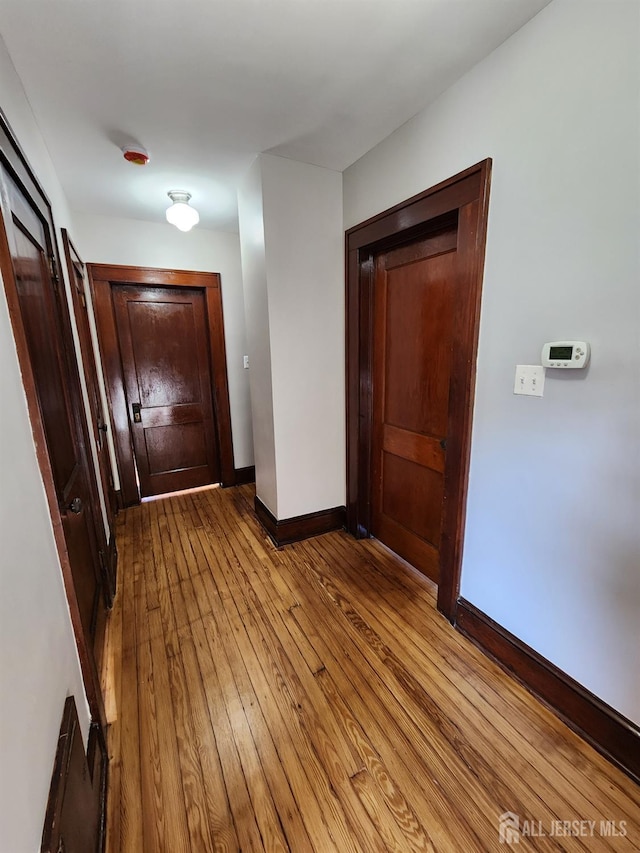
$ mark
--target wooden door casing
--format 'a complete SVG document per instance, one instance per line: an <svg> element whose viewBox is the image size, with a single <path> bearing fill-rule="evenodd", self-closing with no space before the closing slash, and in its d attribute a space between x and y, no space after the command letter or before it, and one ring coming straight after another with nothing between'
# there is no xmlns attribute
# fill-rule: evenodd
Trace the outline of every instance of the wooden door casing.
<svg viewBox="0 0 640 853"><path fill-rule="evenodd" d="M92 290L94 309L110 409L110 414L118 465L122 506L139 504L141 497L137 475L134 446L130 426L130 414L120 353L120 348L114 301L114 290L122 285L197 289L202 292L206 311L208 351L215 430L218 441L221 485L226 486L235 484L230 411L220 274L150 268L94 264L88 263L87 268Z"/></svg>
<svg viewBox="0 0 640 853"><path fill-rule="evenodd" d="M40 853L104 853L106 833L105 807L108 757L104 735L95 725L91 726L86 754L78 718L75 698L69 695L65 702L62 721L59 734L42 836Z"/></svg>
<svg viewBox="0 0 640 853"><path fill-rule="evenodd" d="M117 513L117 503L106 435L108 424L103 408L97 371L97 364L88 315L87 281L85 267L66 230L62 229L64 252L70 284L70 288L90 411L90 425L95 444L109 532L108 539L101 522L101 509L98 495L95 510L98 522L98 529L97 533L106 573L110 599L112 601L116 591L117 554L115 540L115 517Z"/></svg>
<svg viewBox="0 0 640 853"><path fill-rule="evenodd" d="M375 258L374 311L372 478L372 534L422 571L436 583L439 579L440 547L444 490L445 449L448 430L453 318L455 310L457 229L453 226L442 232L378 254Z"/></svg>
<svg viewBox="0 0 640 853"><path fill-rule="evenodd" d="M88 637L94 638L102 591L94 526L90 515L88 482L75 437L72 408L59 342L56 334L57 324L50 273L48 268L44 227L34 219L28 225L18 219L13 202L10 239L11 253L14 266L15 283L27 345L34 375L59 505L84 629ZM10 177L4 174L4 182L11 181Z"/></svg>
<svg viewBox="0 0 640 853"><path fill-rule="evenodd" d="M486 160L348 230L346 236L347 470L347 530L358 538L372 535L374 509L373 505L374 343L376 256L454 225L457 231L456 268L457 299L452 331L455 344L452 352L449 392L449 429L446 440L442 521L439 548L438 608L452 622L455 618L461 569L475 379L475 372L491 169L491 160Z"/></svg>
<svg viewBox="0 0 640 853"><path fill-rule="evenodd" d="M104 574L98 558L92 490L94 472L89 463L78 370L64 285L58 278L59 265L50 205L6 122L0 116L0 265L35 444L61 567L88 702L93 720L104 729L106 722L96 662L101 653L106 617L107 594Z"/></svg>
<svg viewBox="0 0 640 853"><path fill-rule="evenodd" d="M88 282L85 265L79 255L66 229L62 229L63 244L71 288L72 300L86 381L91 415L91 424L98 454L99 467L109 526L112 532L115 528L115 516L117 512L117 504L106 436L108 429L108 418L104 410L101 398L97 364L99 363L93 342L88 314Z"/></svg>
<svg viewBox="0 0 640 853"><path fill-rule="evenodd" d="M113 287L112 291L131 433L136 456L141 496L147 497L220 482L220 469L211 391L205 299L200 289L120 285ZM139 408L133 416L133 406Z"/></svg>

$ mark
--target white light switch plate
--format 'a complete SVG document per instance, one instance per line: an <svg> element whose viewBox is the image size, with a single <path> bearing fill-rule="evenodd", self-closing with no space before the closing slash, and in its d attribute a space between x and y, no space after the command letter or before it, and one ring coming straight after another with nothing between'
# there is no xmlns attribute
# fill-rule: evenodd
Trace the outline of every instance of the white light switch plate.
<svg viewBox="0 0 640 853"><path fill-rule="evenodd" d="M543 397L545 375L545 368L539 365L517 365L516 370L514 388L514 394Z"/></svg>
<svg viewBox="0 0 640 853"><path fill-rule="evenodd" d="M249 357L248 355L244 355L243 358L243 365L244 369L248 369L249 367Z"/></svg>

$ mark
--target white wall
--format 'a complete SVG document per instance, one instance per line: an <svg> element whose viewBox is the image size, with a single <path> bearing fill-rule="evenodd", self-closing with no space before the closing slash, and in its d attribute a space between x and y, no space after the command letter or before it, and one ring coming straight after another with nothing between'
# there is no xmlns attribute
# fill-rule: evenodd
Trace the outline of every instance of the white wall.
<svg viewBox="0 0 640 853"><path fill-rule="evenodd" d="M52 207L56 229L56 238L59 249L60 271L69 302L72 333L78 355L80 348L71 298L70 283L63 250L61 228L72 228L71 215L67 200L50 158L47 147L38 127L20 80L13 65L3 40L0 37L0 89L1 105L12 129ZM103 523L108 541L110 533L105 502L98 467L98 455L93 430L89 429L89 451L95 470ZM79 372L82 398L87 419L91 423L91 414L84 372L81 368Z"/></svg>
<svg viewBox="0 0 640 853"><path fill-rule="evenodd" d="M239 208L248 328L254 369L258 362L263 375L252 379L252 398L256 444L257 495L280 520L345 504L344 345L344 290L341 174L265 153L256 160L241 191ZM262 470L261 455L276 469Z"/></svg>
<svg viewBox="0 0 640 853"><path fill-rule="evenodd" d="M269 319L261 170L260 160L256 159L239 188L238 199L244 299L248 349L250 368L251 406L253 421L254 454L256 470L256 494L273 514L277 514L277 491Z"/></svg>
<svg viewBox="0 0 640 853"><path fill-rule="evenodd" d="M640 328L640 176L639 5L632 1L556 0L428 108L362 158L344 174L346 228L488 156L494 157L461 594L626 716L640 723L640 544L639 540ZM587 339L593 346L589 370L562 373L547 371L544 399L513 396L514 365L539 362L542 342L566 338Z"/></svg>
<svg viewBox="0 0 640 853"><path fill-rule="evenodd" d="M0 469L2 473L2 494L0 498L0 537L2 553L0 568L0 850L15 853L34 853L39 849L51 774L65 698L74 694L85 740L88 734L89 716L50 518L32 435L3 286L0 286ZM0 103L21 144L51 200L58 227L70 224L65 200L18 79L4 47L0 41Z"/></svg>
<svg viewBox="0 0 640 853"><path fill-rule="evenodd" d="M74 212L73 240L84 262L181 269L220 273L221 279L235 468L253 465L253 444L248 371L243 369L243 356L246 352L246 342L239 239L238 234L210 231L197 227L190 232L181 232L166 222L155 223Z"/></svg>
<svg viewBox="0 0 640 853"><path fill-rule="evenodd" d="M278 518L288 518L345 504L344 272L342 214L342 177L340 173L271 155L261 155L270 324L278 489Z"/></svg>

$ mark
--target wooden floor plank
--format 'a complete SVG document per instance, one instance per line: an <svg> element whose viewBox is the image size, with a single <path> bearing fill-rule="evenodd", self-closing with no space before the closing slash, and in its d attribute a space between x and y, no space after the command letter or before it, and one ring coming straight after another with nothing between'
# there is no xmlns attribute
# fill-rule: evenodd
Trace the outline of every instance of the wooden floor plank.
<svg viewBox="0 0 640 853"><path fill-rule="evenodd" d="M522 756L527 746L526 734L512 728L509 733L511 741L496 736L489 742L484 737L487 720L471 699L465 706L464 733L460 730L448 736L456 741L458 750L466 750L468 763L485 773L485 786L493 778L492 787L499 785L497 779L503 776L514 801L522 803L529 784L538 792L537 813L547 822L559 819L558 809L566 819L577 820L581 812L548 786L545 777ZM431 715L447 719L459 708L465 694L469 699L469 693L465 691L466 680L449 666L438 667L434 665L425 672L423 680L399 672L403 680L409 678L414 682L408 687L415 693L422 691L431 709ZM419 659L406 624L400 641L396 642L398 635L395 623L388 621L383 607L372 608L367 602L371 597L371 589L363 582L362 565L349 578L350 589L359 589L358 608L366 619L369 628L384 636L391 645L397 647L404 660L418 663L441 659L433 650L423 646ZM381 663L397 673L405 667L379 636L378 640ZM589 849L606 849L601 839L590 839ZM432 689L434 683L438 685L437 695L427 698L427 691ZM335 571L332 579L343 589L347 589L347 580L342 585ZM493 718L497 728L503 727L504 720L494 714ZM318 565L323 565L323 556L316 550ZM548 800L558 804L555 811L548 806ZM585 800L581 805L589 811L589 803ZM419 667L411 670L419 673Z"/></svg>
<svg viewBox="0 0 640 853"><path fill-rule="evenodd" d="M283 831L265 773L237 686L233 670L229 664L227 653L215 620L211 619L204 624L211 653L214 658L220 687L230 723L233 738L245 778L251 780L249 792L256 820L264 845L269 849L275 851L290 850Z"/></svg>
<svg viewBox="0 0 640 853"><path fill-rule="evenodd" d="M414 748L422 748L430 755L431 761L439 761L443 771L446 765L444 759L440 756L434 750L430 741L424 739L421 732L414 726L411 734ZM471 778L464 779L464 783L447 778L445 784L451 785L454 784L458 785L457 791L459 795L468 788L473 788L474 780ZM441 797L441 793L439 789L435 789L431 791L431 797L436 798ZM483 820L482 814L479 812L473 814L474 820ZM398 705L395 714L405 714L405 709ZM342 625L343 630L351 628L349 622L345 620ZM385 725L393 725L393 720L390 716L386 718ZM365 657L370 652L365 643L364 650ZM483 793L479 790L476 794L476 799L480 799ZM388 701L393 702L395 698L392 694L389 694ZM449 755L446 759L455 761L455 755ZM352 635L351 639L352 643L360 638ZM300 583L303 578L299 575L295 575ZM333 628L337 627L334 619ZM451 802L455 802L455 798L451 798ZM443 772L441 776L447 775Z"/></svg>
<svg viewBox="0 0 640 853"><path fill-rule="evenodd" d="M203 774L204 792L207 810L210 835L215 853L230 853L239 849L239 845L221 765L214 731L211 723L206 696L193 640L190 630L186 636L181 637L181 649L187 687L189 695L194 742L198 755Z"/></svg>
<svg viewBox="0 0 640 853"><path fill-rule="evenodd" d="M397 843L396 826L405 839L405 847L418 850L434 850L433 844L420 819L405 798L399 786L383 763L365 731L350 709L347 698L341 695L336 684L325 667L316 676L329 702L338 712L344 726L357 746L363 761L364 770L352 777L352 781L359 779L360 783L353 785L369 811L371 802L380 803L384 801L386 807L376 810L381 814L389 811L393 819L393 825L389 826L390 837Z"/></svg>
<svg viewBox="0 0 640 853"><path fill-rule="evenodd" d="M264 715L258 698L246 668L241 649L229 621L224 614L217 612L215 616L219 639L224 648L243 706L243 710L272 795L279 814L286 814L288 818L287 825L283 827L290 850L298 851L308 851L313 849L301 812L300 806L294 794L295 787L288 779L284 764L284 757L278 752L270 726ZM303 804L307 801L304 797L300 797Z"/></svg>
<svg viewBox="0 0 640 853"><path fill-rule="evenodd" d="M529 701L529 694L512 678L500 679L498 691L495 675L497 665L460 635L454 635L450 651L458 657L459 664L467 669L467 677L488 699L489 704L498 704L505 698L512 704L510 714L522 725L527 725L541 754L564 758L568 765L585 773L592 772L596 766L598 771L588 792L596 797L599 791L624 811L631 805L633 818L640 808L640 788L636 785L630 789L619 782L626 779L613 765L596 752L588 743L572 732L568 736L565 728L557 734L555 715L545 707ZM399 591L397 601L402 602L403 615L406 608L414 613L413 625L421 625L420 616L414 605L416 591L419 599L426 580L414 569L396 558L389 550L372 540L363 540L361 553L368 555L368 568L376 573L378 584L381 577L391 578ZM344 544L347 534L340 534L339 539Z"/></svg>
<svg viewBox="0 0 640 853"><path fill-rule="evenodd" d="M136 647L137 663L137 688L139 692L139 755L141 782L139 793L142 811L142 827L145 850L165 850L166 818L164 810L162 783L162 766L159 741L157 731L157 719L156 698L150 641L148 637ZM135 848L127 848L123 846L123 852L128 849L133 853Z"/></svg>
<svg viewBox="0 0 640 853"><path fill-rule="evenodd" d="M368 771L362 770L351 778L351 783L358 796L369 814L371 821L376 827L386 849L395 853L406 853L406 851L434 851L433 845L426 840L426 836L412 838L403 833L398 823L394 819L381 795L381 792Z"/></svg>
<svg viewBox="0 0 640 853"><path fill-rule="evenodd" d="M283 601L280 597L280 588L273 584L273 574L268 579L256 585L252 577L246 577L246 590L254 613L262 626L266 643L271 642L272 654L280 661L280 671L284 675L293 706L301 717L306 730L313 736L325 742L324 752L328 750L332 755L330 763L335 766L340 766L349 777L360 771L362 767L353 745L345 738L336 725L330 708L321 720L315 709L323 707L321 695L316 683L302 663L307 661L313 650L308 642L298 643L300 632L290 631L288 626L293 621L288 607L289 596ZM236 535L235 542L241 562L250 559L247 540ZM277 637L278 645L271 640L272 635ZM260 596L263 589L268 593L265 597ZM320 661L312 659L312 666Z"/></svg>
<svg viewBox="0 0 640 853"><path fill-rule="evenodd" d="M584 814L595 809L622 819L629 818L628 808L634 801L618 789L611 795L597 784L589 788L589 798L568 781L562 771L563 767L574 767L573 763L565 762L563 750L556 748L572 738L577 748L582 749L585 744L575 735L557 734L555 728L542 725L546 715L553 720L553 716L546 710L533 716L529 715L529 694L509 679L500 693L491 689L486 667L496 669L477 649L472 660L464 646L452 647L445 661L436 646L438 632L430 627L412 600L405 601L400 619L393 603L397 599L392 593L376 594L376 607L367 611L387 639L407 660L428 661L446 678L441 684L453 702L459 702L461 692L468 703L468 718L481 727L488 716L503 737L492 742L492 749L497 747L510 763L516 782L531 769L536 775L536 788L542 802L553 805L566 816ZM334 578L342 573L349 589L360 588L360 603L366 608L373 591L380 589L381 575L370 570L375 566L354 559L347 542L336 539L327 550L338 559L343 573L334 572ZM600 756L592 753L593 763L609 766ZM640 848L640 841L633 832L629 836ZM413 670L419 677L424 668L419 666ZM595 840L589 843L593 850L601 841ZM594 780L601 784L601 773ZM398 631L402 631L402 639L398 641Z"/></svg>
<svg viewBox="0 0 640 853"><path fill-rule="evenodd" d="M136 551L135 541L130 540L123 556L130 559L130 571L122 573L122 627L123 641L121 703L118 720L120 737L120 837L116 849L132 853L142 846L142 818L140 797L141 775L139 753L140 736L139 725L137 670L136 653L138 626L137 612L145 604L135 597L136 569L139 565L139 555Z"/></svg>
<svg viewBox="0 0 640 853"><path fill-rule="evenodd" d="M192 847L206 851L213 849L213 842L209 825L208 806L205 793L205 779L203 775L197 745L197 736L189 694L181 658L175 656L167 659L175 723L177 744L189 833L189 842Z"/></svg>
<svg viewBox="0 0 640 853"><path fill-rule="evenodd" d="M422 619L419 624L408 612L410 605L404 609L401 624L392 606L386 608L378 595L375 609L366 604L378 583L360 562L355 562L346 554L348 565L344 577L349 589L361 589L359 601L369 620L406 661L417 663L413 671L420 675L420 664L428 661L432 664L431 673L438 673L441 696L455 706L467 699L466 722L475 733L475 740L481 747L486 745L485 757L503 762L503 770L515 790L521 790L529 776L533 776L541 804L540 814L545 814L548 819L576 819L595 808L615 816L619 820L630 816L618 810L616 803L595 789L591 790L590 799L569 783L553 761L555 738L539 737L518 712L518 706L504 704L501 697L493 693L491 705L477 688L472 667L465 663L462 656L451 656L446 663L433 645L434 634L429 632ZM489 745L480 735L490 718L501 737L494 738ZM589 849L598 849L602 839L591 839ZM630 839L640 848L640 839L630 831ZM512 723L515 718L520 722L517 727ZM421 681L424 687L428 686L426 678ZM345 558L340 564L345 571ZM402 628L401 640L397 633ZM328 553L337 553L330 547Z"/></svg>
<svg viewBox="0 0 640 853"><path fill-rule="evenodd" d="M415 812L423 815L440 849L452 848L457 841L467 849L476 849L482 840L475 827L477 813L457 812L460 803L444 796L431 762L425 761L420 749L413 741L413 727L409 732L401 704L382 679L375 676L353 640L348 644L333 631L325 630L324 622L315 618L307 600L292 613L304 631L316 626L318 639L322 644L322 654L327 670L335 681L354 718L367 720L367 731L372 740L373 746L395 778L402 780L403 792ZM344 652L345 646L349 648L348 658ZM485 829L482 821L481 833Z"/></svg>
<svg viewBox="0 0 640 853"><path fill-rule="evenodd" d="M508 809L546 829L546 833L519 837L522 851L631 851L640 848L640 789L602 758L446 622L435 609L435 586L377 542L353 540L342 531L276 550L254 516L252 486L177 495L129 509L118 518L119 577L115 605L108 622L102 676L109 728L110 784L107 813L107 853L231 853L278 850L299 853L376 853L380 851L445 853L499 851L498 817ZM619 821L626 821L626 835L550 835L552 821Z"/></svg>
<svg viewBox="0 0 640 853"><path fill-rule="evenodd" d="M318 803L323 819L315 822L313 829L322 833L322 823L326 824L331 840L329 848L348 851L361 849L332 782L328 777L322 762L323 757L328 760L326 756L319 755L317 742L308 737L296 702L291 693L289 667L285 673L282 667L288 659L279 639L275 637L253 609L251 604L255 591L251 586L236 552L238 546L231 530L217 524L217 506L210 504L211 515L205 522L216 536L227 541L227 548L219 565L222 578L235 567L237 575L235 580L227 579L227 588L237 608L238 615L246 628L256 658L261 661L267 680L272 681L276 688L271 695L283 718L287 723L287 736L294 738L294 744L309 781L315 793L306 805ZM322 745L331 750L326 738L322 738ZM230 539L237 544L235 549Z"/></svg>
<svg viewBox="0 0 640 853"><path fill-rule="evenodd" d="M234 738L232 724L228 718L214 661L210 657L208 639L201 620L191 626L205 691L211 724L216 737L216 741L228 797L241 850L262 850L262 841L256 815L254 810Z"/></svg>
<svg viewBox="0 0 640 853"><path fill-rule="evenodd" d="M313 847L317 851L334 849L335 845L329 832L312 783L315 767L313 761L306 761L304 753L300 756L286 711L278 700L279 682L279 673L274 674L266 660L258 657L253 646L244 621L236 612L230 617L227 606L223 607L221 598L220 613L213 613L222 625L228 624L239 653L245 662L247 674L251 684L251 689L257 700L258 705L256 710L268 723L270 734L285 776L294 796ZM291 825L290 833L295 833L295 812L294 819L288 818ZM272 772L278 771L272 766Z"/></svg>

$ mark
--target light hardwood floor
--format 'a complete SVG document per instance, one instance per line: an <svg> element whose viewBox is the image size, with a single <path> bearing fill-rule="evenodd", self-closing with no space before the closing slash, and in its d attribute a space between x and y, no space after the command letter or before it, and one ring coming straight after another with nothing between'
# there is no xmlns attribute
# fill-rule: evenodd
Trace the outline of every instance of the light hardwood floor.
<svg viewBox="0 0 640 853"><path fill-rule="evenodd" d="M251 486L226 490L215 489L148 503L119 516L119 588L108 628L104 681L109 727L108 853L206 853L210 851L338 851L487 851L511 849L499 843L498 816L510 810L546 836L522 836L516 850L640 850L640 789L602 758L448 624L435 610L435 587L373 540L357 542L342 532L276 550L253 517ZM560 821L595 821L593 836L550 835ZM600 821L625 821L626 837L600 837ZM590 832L591 824L562 828Z"/></svg>

